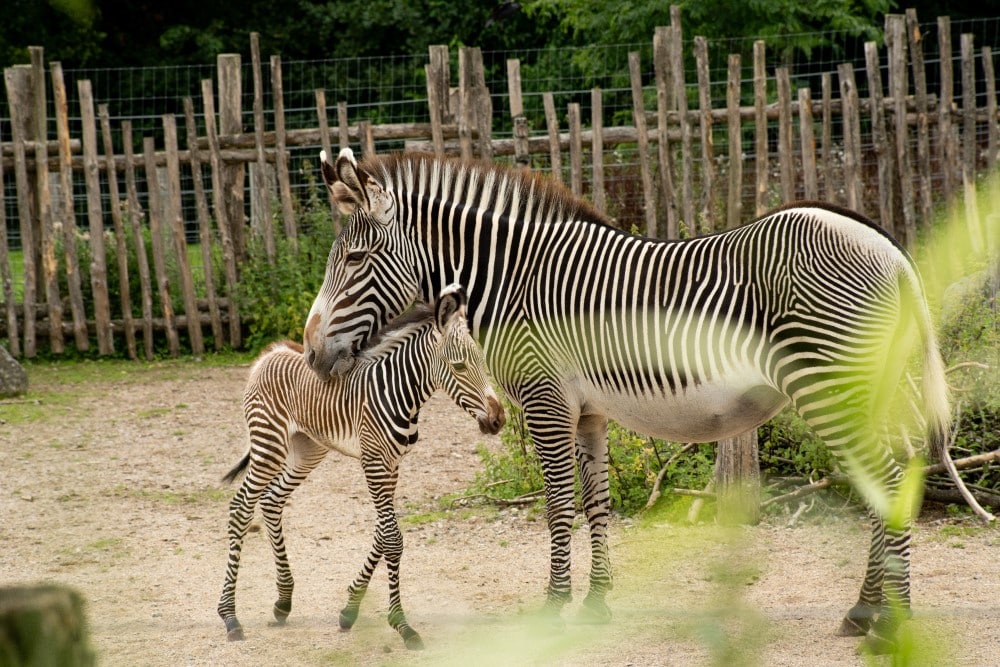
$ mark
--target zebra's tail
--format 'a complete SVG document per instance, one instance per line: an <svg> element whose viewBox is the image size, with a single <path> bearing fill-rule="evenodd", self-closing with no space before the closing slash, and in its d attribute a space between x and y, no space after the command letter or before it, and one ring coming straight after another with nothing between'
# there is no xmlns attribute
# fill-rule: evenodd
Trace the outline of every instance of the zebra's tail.
<svg viewBox="0 0 1000 667"><path fill-rule="evenodd" d="M231 483L242 473L243 473L248 466L250 461L250 451L248 450L241 460L222 478L222 481L226 483Z"/></svg>
<svg viewBox="0 0 1000 667"><path fill-rule="evenodd" d="M938 345L926 300L918 278L914 275L911 281L917 323L923 343L923 374L922 391L930 454L942 463L956 487L971 509L988 522L995 522L995 517L984 509L968 489L960 477L948 450L950 446L952 422L952 415L945 369Z"/></svg>

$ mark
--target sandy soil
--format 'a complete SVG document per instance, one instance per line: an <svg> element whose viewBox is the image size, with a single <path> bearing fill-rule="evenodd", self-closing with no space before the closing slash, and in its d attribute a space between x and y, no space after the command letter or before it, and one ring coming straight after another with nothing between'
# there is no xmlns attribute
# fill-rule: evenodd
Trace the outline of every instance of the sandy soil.
<svg viewBox="0 0 1000 667"><path fill-rule="evenodd" d="M247 367L209 367L189 361L146 366L124 364L114 377L95 380L48 370L31 373L31 399L42 396L49 415L33 423L13 425L2 420L7 405L0 403L0 583L60 582L85 595L93 645L102 665L509 665L861 665L856 639L834 636L842 614L855 601L868 543L866 523L853 514L789 528L778 518L746 530L615 519L610 536L617 585L608 598L615 615L610 625L590 626L576 621L589 563L585 525L574 536L574 589L577 595L558 625L538 619L547 569L548 536L538 510L458 509L441 513L440 497L464 492L478 467L477 442L499 447L498 438L481 436L475 423L441 396L431 399L422 418L422 441L404 462L398 502L406 543L402 575L403 600L410 620L428 645L424 652L408 652L386 622L387 594L384 568L377 572L354 631L339 633L336 617L370 544L373 514L357 462L333 454L294 495L286 512L287 539L297 589L287 627L269 626L275 593L273 563L264 533L251 533L245 543L237 606L248 639L230 644L216 610L227 552L225 528L232 489L218 482L246 448L239 400ZM1000 665L1000 532L967 522L924 518L916 525L913 552L914 636L916 664Z"/></svg>

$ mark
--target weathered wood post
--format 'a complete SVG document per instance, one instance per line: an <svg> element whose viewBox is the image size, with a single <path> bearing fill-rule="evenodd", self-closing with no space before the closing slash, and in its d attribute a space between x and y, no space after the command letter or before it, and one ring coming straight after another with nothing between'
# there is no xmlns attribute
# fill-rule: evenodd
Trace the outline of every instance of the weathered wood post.
<svg viewBox="0 0 1000 667"><path fill-rule="evenodd" d="M28 176L26 164L26 144L32 131L32 123L24 110L32 108L30 100L31 90L31 67L26 65L17 65L4 70L5 83L11 114L11 129L14 158L14 169L23 256L24 281L22 287L23 319L23 352L25 357L31 358L37 355L36 327L37 267L39 262L36 227L34 220L33 186Z"/></svg>
<svg viewBox="0 0 1000 667"><path fill-rule="evenodd" d="M649 164L648 153L648 137L642 89L640 53L633 51L628 54L633 110L633 119L637 132L637 160L639 165L643 191L645 234L655 239L659 234L656 211L656 196ZM666 133L661 134L661 140Z"/></svg>
<svg viewBox="0 0 1000 667"><path fill-rule="evenodd" d="M219 133L219 143L224 145L226 140L242 133L242 105L241 56L237 54L219 54L217 58ZM220 183L223 189L222 202L226 209L225 219L229 226L228 235L231 240L237 268L246 255L245 226L245 165L242 161L224 162L219 161Z"/></svg>
<svg viewBox="0 0 1000 667"><path fill-rule="evenodd" d="M95 657L89 643L83 600L77 592L65 587L53 585L41 585L29 587L10 586L0 589L0 656L5 656L4 664L21 665L57 665L69 667L88 667L95 664Z"/></svg>

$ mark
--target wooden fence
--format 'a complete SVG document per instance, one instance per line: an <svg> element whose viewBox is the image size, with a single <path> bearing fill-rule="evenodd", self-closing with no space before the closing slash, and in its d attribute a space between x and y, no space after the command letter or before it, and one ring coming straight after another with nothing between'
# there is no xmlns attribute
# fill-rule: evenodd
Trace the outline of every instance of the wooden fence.
<svg viewBox="0 0 1000 667"><path fill-rule="evenodd" d="M0 333L15 356L35 357L41 339L55 355L64 352L69 336L75 349L112 354L123 339L128 356L153 358L155 337L164 335L170 355L204 353L207 330L215 347L241 347L244 323L235 297L249 234L257 236L271 259L279 236L296 241L299 204L292 196L288 153L291 146L315 146L333 154L333 144L373 152L377 139L405 140L407 149L468 157L507 158L521 166L546 161L553 175L621 224L658 237L673 238L735 227L777 203L803 198L838 202L869 215L904 244L913 245L919 228L930 222L937 202L964 201L973 239L983 236L975 196L976 175L995 168L999 139L992 49L984 45L977 54L970 35L963 35L956 56L948 17L938 18L938 89L929 90L920 25L914 12L886 17L885 48L865 44L866 68L845 64L819 77L820 91L792 87L795 75L785 66L767 72L765 42L753 44L753 104L742 104L742 57L729 54L726 104L714 106L710 90L708 41L698 36L691 43L696 76L686 71L679 8L672 7L672 25L655 29L651 82L645 82L639 53L628 56L633 107L632 124L604 128L601 89L591 90L591 119L586 129L578 102L567 106L563 128L551 93L544 94L545 128L533 133L524 115L519 61L507 61L509 111L492 108L502 94L487 90L479 48L459 49L457 85L451 85L448 47L430 46L426 70L429 123L383 125L348 118L346 102L328 106L324 89L316 89L316 128L285 130L280 56L270 57L272 130L266 130L263 68L256 34L251 35L253 132L243 132L241 56L219 55L215 80L203 80L201 100L183 99L184 116L163 115L161 136L134 137L129 120L113 133L108 105L95 101L89 81L79 81L76 92L82 123L81 137L70 137L69 100L60 63L45 65L42 47L31 48L31 64L6 68L4 76L11 116L11 141L0 144L0 184L13 177L23 262L20 302L16 300L4 205L0 207L0 276L3 288ZM606 154L626 144L637 153L633 180L643 199L633 220L606 190ZM186 220L181 201L181 174L193 181L194 220ZM191 228L201 244L201 271L188 260ZM508 112L512 137L493 138L492 126ZM87 210L76 212L72 193L82 177ZM221 285L210 270L214 253L222 256ZM47 95L53 96L55 137L50 136ZM78 239L86 238L86 264L78 255ZM108 267L107 245L113 245L116 266ZM133 282L139 281L140 302L132 304ZM752 137L753 150L745 150L743 137ZM953 75L956 59L961 73L957 86Z"/></svg>

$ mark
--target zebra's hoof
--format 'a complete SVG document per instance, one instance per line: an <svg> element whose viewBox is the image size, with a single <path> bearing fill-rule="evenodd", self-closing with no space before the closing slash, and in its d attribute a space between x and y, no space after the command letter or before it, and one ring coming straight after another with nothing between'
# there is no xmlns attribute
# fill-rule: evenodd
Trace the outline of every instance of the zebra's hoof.
<svg viewBox="0 0 1000 667"><path fill-rule="evenodd" d="M408 628L401 632L404 642L405 647L410 650L423 650L425 647L422 639L418 633L411 628Z"/></svg>
<svg viewBox="0 0 1000 667"><path fill-rule="evenodd" d="M850 609L844 618L836 635L845 637L852 636L865 636L872 627L877 615L877 610L873 607L862 605L857 605Z"/></svg>
<svg viewBox="0 0 1000 667"><path fill-rule="evenodd" d="M608 624L611 620L612 614L610 609L603 599L593 598L588 597L584 601L577 618L578 622L583 624L598 625Z"/></svg>
<svg viewBox="0 0 1000 667"><path fill-rule="evenodd" d="M275 625L284 625L286 622L291 610L292 605L290 600L278 600L273 607L273 614L275 621Z"/></svg>
<svg viewBox="0 0 1000 667"><path fill-rule="evenodd" d="M339 615L339 627L342 632L346 632L351 630L358 617L358 609L344 608Z"/></svg>

